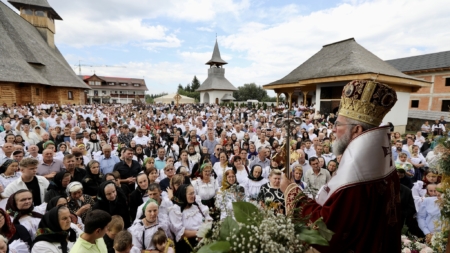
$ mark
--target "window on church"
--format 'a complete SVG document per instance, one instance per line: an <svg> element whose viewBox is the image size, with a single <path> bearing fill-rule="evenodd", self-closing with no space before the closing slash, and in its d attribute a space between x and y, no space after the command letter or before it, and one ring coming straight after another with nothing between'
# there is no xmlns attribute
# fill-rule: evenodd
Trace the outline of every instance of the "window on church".
<svg viewBox="0 0 450 253"><path fill-rule="evenodd" d="M100 81L96 81L95 84L96 85L98 86L102 84L101 83Z"/></svg>
<svg viewBox="0 0 450 253"><path fill-rule="evenodd" d="M106 95L106 91L104 89L102 92L103 95Z"/></svg>
<svg viewBox="0 0 450 253"><path fill-rule="evenodd" d="M95 85L95 82L93 81L89 81L89 85Z"/></svg>
<svg viewBox="0 0 450 253"><path fill-rule="evenodd" d="M411 100L411 108L418 108L419 106L419 100Z"/></svg>
<svg viewBox="0 0 450 253"><path fill-rule="evenodd" d="M110 82L109 84L108 82L108 85L113 86L116 84L114 82Z"/></svg>
<svg viewBox="0 0 450 253"><path fill-rule="evenodd" d="M33 15L33 10L29 9L22 9L23 14L29 15Z"/></svg>
<svg viewBox="0 0 450 253"><path fill-rule="evenodd" d="M141 85L137 83L134 83L133 86L138 87Z"/></svg>
<svg viewBox="0 0 450 253"><path fill-rule="evenodd" d="M35 15L38 16L42 17L46 17L46 13L43 11L35 11Z"/></svg>
<svg viewBox="0 0 450 253"><path fill-rule="evenodd" d="M68 91L68 100L73 100L73 92L72 91Z"/></svg>
<svg viewBox="0 0 450 253"><path fill-rule="evenodd" d="M119 85L123 86L127 86L127 84L126 83L122 83Z"/></svg>

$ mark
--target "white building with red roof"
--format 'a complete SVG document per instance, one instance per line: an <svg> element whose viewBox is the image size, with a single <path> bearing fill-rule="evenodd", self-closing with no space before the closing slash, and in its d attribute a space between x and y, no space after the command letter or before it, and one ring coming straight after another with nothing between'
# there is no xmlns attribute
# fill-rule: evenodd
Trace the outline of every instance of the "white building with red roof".
<svg viewBox="0 0 450 253"><path fill-rule="evenodd" d="M134 99L139 99L144 102L145 98L145 91L149 91L146 85L144 79L131 78L115 77L98 76L95 74L91 76L80 76L86 84L93 88L86 93L86 98L89 103L118 103L123 104L132 103Z"/></svg>

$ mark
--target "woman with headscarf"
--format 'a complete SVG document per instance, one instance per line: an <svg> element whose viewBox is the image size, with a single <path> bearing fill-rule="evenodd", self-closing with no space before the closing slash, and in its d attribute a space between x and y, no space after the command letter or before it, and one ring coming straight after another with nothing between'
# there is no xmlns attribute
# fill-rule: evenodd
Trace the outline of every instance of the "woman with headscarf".
<svg viewBox="0 0 450 253"><path fill-rule="evenodd" d="M248 180L246 181L245 190L246 196L247 196L249 200L256 200L258 195L260 191L261 186L267 183L267 179L265 179L262 175L262 167L259 165L254 165L251 170L248 176Z"/></svg>
<svg viewBox="0 0 450 253"><path fill-rule="evenodd" d="M130 195L130 204L129 202L130 213L132 220L135 220L138 207L142 204L148 200L148 186L149 184L147 175L144 173L140 173L136 178L137 187L136 188Z"/></svg>
<svg viewBox="0 0 450 253"><path fill-rule="evenodd" d="M68 206L68 202L66 197L58 196L49 200L46 207L46 212L50 211L53 208L59 206ZM71 221L74 226L72 228L78 233L77 237L79 237L79 235L81 235L83 228L84 230L84 225L80 217L77 216L77 215L70 211L71 215Z"/></svg>
<svg viewBox="0 0 450 253"><path fill-rule="evenodd" d="M175 234L176 248L177 253L191 252L192 248L196 246L198 242L196 239L197 233L199 229L205 221L211 221L212 219L209 214L209 209L199 201L200 199L196 197L194 187L189 184L183 184L178 189L174 198L177 200L169 211L169 227L171 232Z"/></svg>
<svg viewBox="0 0 450 253"><path fill-rule="evenodd" d="M30 235L31 239L34 240L39 223L43 215L42 216L43 211L35 210L33 203L33 197L31 191L23 189L16 192L9 197L6 206L7 211L10 216L12 216L14 224L20 224L24 226Z"/></svg>
<svg viewBox="0 0 450 253"><path fill-rule="evenodd" d="M70 173L65 171L62 171L55 174L53 181L50 181L47 191L44 198L44 202L47 202L51 199L58 196L67 197L67 194L66 189L70 182L72 178Z"/></svg>
<svg viewBox="0 0 450 253"><path fill-rule="evenodd" d="M92 208L95 202L94 201L91 196L87 195L88 194L83 194L83 187L81 183L76 181L72 182L67 186L66 191L68 198L68 207L71 212L75 214L82 219L83 223L85 218L88 211L92 210Z"/></svg>
<svg viewBox="0 0 450 253"><path fill-rule="evenodd" d="M65 206L56 206L46 213L40 222L36 235L37 235L31 246L31 253L45 252L48 253L68 253L71 247L77 238L76 233L71 227L71 222L70 213L69 209Z"/></svg>
<svg viewBox="0 0 450 253"><path fill-rule="evenodd" d="M68 154L69 154L69 148L66 143L60 143L57 147L57 152L56 152L59 156L60 157L62 156L63 157Z"/></svg>
<svg viewBox="0 0 450 253"><path fill-rule="evenodd" d="M99 162L95 160L91 160L88 164L86 168L86 175L82 180L83 190L84 194L86 194L90 196L95 198L98 192L98 188L102 182L103 180L103 176L100 171L100 166Z"/></svg>
<svg viewBox="0 0 450 253"><path fill-rule="evenodd" d="M93 153L101 150L100 143L95 132L91 132L89 135L89 139L86 145L86 148L88 155L92 156Z"/></svg>
<svg viewBox="0 0 450 253"><path fill-rule="evenodd" d="M244 187L240 186L237 181L236 176L234 170L227 170L224 175L222 182L222 186L216 196L215 206L222 211L221 212L220 219L224 219L228 216L234 216L232 205L233 202L241 201L245 201L246 197L245 195L245 191Z"/></svg>
<svg viewBox="0 0 450 253"><path fill-rule="evenodd" d="M18 172L19 167L19 163L17 161L10 159L6 159L0 167L0 183L4 190L11 182L12 182L21 177L21 172Z"/></svg>
<svg viewBox="0 0 450 253"><path fill-rule="evenodd" d="M156 250L156 245L153 245L152 240L153 235L161 228L165 231L166 235L170 233L167 214L165 215L159 212L159 206L157 201L153 199L148 199L145 203L142 208L142 215L139 220L132 225L128 230L132 234L133 248L134 250L137 249L141 252L149 250Z"/></svg>
<svg viewBox="0 0 450 253"><path fill-rule="evenodd" d="M126 195L121 191L117 190L117 187L115 183L111 181L106 181L101 184L99 188L97 197L97 201L94 205L93 210L99 209L107 212L111 215L120 215L124 220L124 227L126 228L130 227L131 224Z"/></svg>
<svg viewBox="0 0 450 253"><path fill-rule="evenodd" d="M19 239L28 244L29 245L31 245L32 240L30 235L25 227L18 223L13 224L13 223L9 215L5 210L1 209L0 210L0 234L3 236L7 239L8 239L8 244L10 244L14 241Z"/></svg>

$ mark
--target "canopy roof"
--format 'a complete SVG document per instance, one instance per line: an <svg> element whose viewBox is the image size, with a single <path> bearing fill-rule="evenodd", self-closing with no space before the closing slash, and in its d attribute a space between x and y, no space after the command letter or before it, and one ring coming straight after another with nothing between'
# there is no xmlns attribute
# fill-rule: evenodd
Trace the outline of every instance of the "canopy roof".
<svg viewBox="0 0 450 253"><path fill-rule="evenodd" d="M160 97L154 99L154 102L159 103L166 103L168 104L172 102L173 101L176 105L176 101L174 98L176 95L176 93L171 93L173 94L170 94ZM181 95L180 94L181 98L179 101L180 104L195 103L195 100L196 99Z"/></svg>
<svg viewBox="0 0 450 253"><path fill-rule="evenodd" d="M360 45L353 39L353 38L326 45L318 52L284 77L278 80L263 86L266 89L270 89L307 86L313 84L329 82L346 81L357 79L376 79L381 82L419 88L425 86L429 86L429 82L404 74L369 51Z"/></svg>

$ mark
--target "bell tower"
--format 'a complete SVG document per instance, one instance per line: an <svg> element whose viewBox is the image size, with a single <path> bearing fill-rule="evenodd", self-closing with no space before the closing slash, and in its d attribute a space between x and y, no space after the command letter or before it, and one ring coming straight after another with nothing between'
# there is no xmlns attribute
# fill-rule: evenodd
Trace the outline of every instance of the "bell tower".
<svg viewBox="0 0 450 253"><path fill-rule="evenodd" d="M55 48L54 38L55 30L55 20L63 20L58 14L49 4L46 0L9 0L7 1L20 11L20 16L36 27L42 36L47 42L50 47Z"/></svg>

